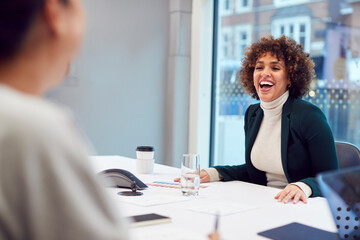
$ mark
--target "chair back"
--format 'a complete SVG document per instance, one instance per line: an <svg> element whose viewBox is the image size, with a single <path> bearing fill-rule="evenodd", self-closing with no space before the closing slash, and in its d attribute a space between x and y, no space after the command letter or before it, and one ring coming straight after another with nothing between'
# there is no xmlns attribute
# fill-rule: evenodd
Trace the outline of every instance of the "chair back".
<svg viewBox="0 0 360 240"><path fill-rule="evenodd" d="M349 167L360 166L360 151L355 145L345 142L335 142L336 151L340 169L348 168Z"/></svg>

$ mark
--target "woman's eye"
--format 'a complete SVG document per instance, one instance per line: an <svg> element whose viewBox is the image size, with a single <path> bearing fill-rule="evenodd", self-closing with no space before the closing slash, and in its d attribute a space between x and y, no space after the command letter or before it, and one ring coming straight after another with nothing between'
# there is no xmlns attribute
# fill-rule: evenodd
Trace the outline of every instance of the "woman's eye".
<svg viewBox="0 0 360 240"><path fill-rule="evenodd" d="M255 67L256 70L261 70L263 68L261 67Z"/></svg>
<svg viewBox="0 0 360 240"><path fill-rule="evenodd" d="M279 70L281 69L277 67L273 67L273 70Z"/></svg>

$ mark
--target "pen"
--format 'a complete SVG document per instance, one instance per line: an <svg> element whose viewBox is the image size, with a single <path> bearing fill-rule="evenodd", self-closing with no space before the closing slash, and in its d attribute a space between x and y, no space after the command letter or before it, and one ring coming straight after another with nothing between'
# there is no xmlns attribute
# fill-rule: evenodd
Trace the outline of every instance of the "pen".
<svg viewBox="0 0 360 240"><path fill-rule="evenodd" d="M219 220L219 213L216 213L215 220L214 231L216 232L218 230Z"/></svg>

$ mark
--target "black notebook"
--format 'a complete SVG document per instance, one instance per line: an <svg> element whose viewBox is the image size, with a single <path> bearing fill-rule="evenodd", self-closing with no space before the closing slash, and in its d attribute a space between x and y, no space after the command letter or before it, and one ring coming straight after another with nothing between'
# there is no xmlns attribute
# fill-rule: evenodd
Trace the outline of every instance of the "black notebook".
<svg viewBox="0 0 360 240"><path fill-rule="evenodd" d="M259 233L257 234L274 240L290 240L288 239L295 240L340 240L340 239L337 233L335 233L308 226L306 225L294 222L289 224L268 230Z"/></svg>
<svg viewBox="0 0 360 240"><path fill-rule="evenodd" d="M151 214L146 214L131 216L129 217L131 222L131 226L137 227L140 226L150 225L154 224L167 223L171 222L171 218L169 217L153 213L149 213Z"/></svg>

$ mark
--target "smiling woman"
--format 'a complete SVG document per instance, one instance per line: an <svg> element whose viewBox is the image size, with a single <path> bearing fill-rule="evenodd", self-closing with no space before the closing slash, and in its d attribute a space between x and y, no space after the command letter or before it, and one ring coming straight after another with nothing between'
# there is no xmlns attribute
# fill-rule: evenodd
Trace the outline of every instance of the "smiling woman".
<svg viewBox="0 0 360 240"><path fill-rule="evenodd" d="M245 89L253 98L260 99L260 103L249 106L245 114L245 164L234 166L217 166L201 171L201 178L203 182L221 180L225 181L240 180L282 189L275 197L278 201L286 203L290 201L296 203L300 200L306 203L308 197L315 197L321 195L318 185L315 179L316 174L338 168L338 164L333 136L324 114L315 106L301 99L307 92L314 76L313 63L300 45L293 40L284 36L277 39L270 36L262 39L248 47L238 75Z"/></svg>

